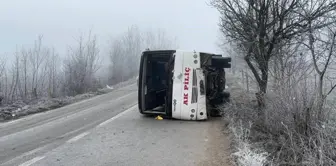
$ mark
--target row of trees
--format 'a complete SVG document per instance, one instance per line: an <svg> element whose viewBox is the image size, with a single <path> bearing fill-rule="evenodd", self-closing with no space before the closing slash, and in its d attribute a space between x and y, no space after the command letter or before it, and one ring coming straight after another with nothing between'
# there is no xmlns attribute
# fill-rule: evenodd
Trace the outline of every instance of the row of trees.
<svg viewBox="0 0 336 166"><path fill-rule="evenodd" d="M122 81L126 80L136 75L139 67L140 55L141 51L148 49L154 50L159 49L176 49L179 47L176 43L176 39L168 37L164 30L159 29L155 32L156 31L141 31L137 26L133 26L128 29L129 30L114 40L111 44L109 55L111 63L110 68L110 72L109 83L112 84Z"/></svg>
<svg viewBox="0 0 336 166"><path fill-rule="evenodd" d="M5 59L0 60L2 65L0 75L0 96L3 102L10 103L18 100L27 101L38 98L38 96L53 96L57 95L57 89L60 84L59 80L57 80L58 68L57 69L58 56L54 49L48 48L42 45L42 41L43 37L39 36L35 42L33 48L27 49L23 48L19 50L18 48L13 56L14 60L11 65L7 64Z"/></svg>
<svg viewBox="0 0 336 166"><path fill-rule="evenodd" d="M283 82L289 74L294 74L293 71L298 71L295 67L301 67L313 65L315 71L319 76L318 90L319 100L319 109L321 109L326 96L323 92L323 83L327 71L335 55L334 43L336 30L335 27L336 23L336 2L329 0L312 1L310 0L294 0L290 1L286 0L212 0L212 5L217 8L221 15L221 19L220 28L222 33L231 44L239 50L239 55L242 55L247 65L251 71L259 87L258 97L261 101L260 106L264 105L263 99L263 95L267 92L269 80L269 75L272 70L272 61L274 70L273 73L278 73L276 79Z"/></svg>
<svg viewBox="0 0 336 166"><path fill-rule="evenodd" d="M76 39L76 43L68 47L67 55L60 56L55 49L43 45L43 36L39 36L32 48L25 48L17 49L13 56L15 61L9 61L5 59L0 59L0 103L12 103L18 101L22 101L28 103L43 97L60 97L69 95L71 96L84 93L91 91L95 91L103 86L103 83L96 77L97 71L102 72L105 76L109 78L108 84L115 84L133 77L137 74L139 59L141 52L146 48L156 49L159 48L176 48L174 40L169 39L162 30L157 32L149 31L145 33L141 32L138 27L132 26L123 34L117 38L113 39L113 43L109 46L110 67L106 70L98 70L101 68L104 55L103 56L97 43L97 37L90 32L87 36L81 35Z"/></svg>
<svg viewBox="0 0 336 166"><path fill-rule="evenodd" d="M227 42L236 50L236 54L244 60L258 87L256 95L259 105L256 111L257 116L251 114L252 118L242 120L251 121L259 127L255 127L253 132L266 133L268 141L266 149L270 154L269 159L275 161L277 165L336 165L335 152L336 120L335 107L327 102L336 98L333 92L336 86L335 74L336 50L336 2L332 0L212 0L211 4L221 13L220 29ZM239 111L249 114L255 111L250 109L249 112ZM253 139L258 139L255 134Z"/></svg>
<svg viewBox="0 0 336 166"><path fill-rule="evenodd" d="M86 42L84 37L80 36L77 41L77 45L74 47L69 47L68 51L68 55L65 60L63 65L64 77L64 86L62 86L62 91L67 93L67 95L75 95L84 93L90 91L94 91L101 87L100 83L95 76L95 75L101 64L100 57L100 51L98 47L97 48L97 43L96 36L92 36L91 32L90 32Z"/></svg>

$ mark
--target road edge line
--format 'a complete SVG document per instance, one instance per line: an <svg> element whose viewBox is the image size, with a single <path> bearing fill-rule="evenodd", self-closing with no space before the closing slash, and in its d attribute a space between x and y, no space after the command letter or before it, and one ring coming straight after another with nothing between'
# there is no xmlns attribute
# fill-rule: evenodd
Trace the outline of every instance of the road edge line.
<svg viewBox="0 0 336 166"><path fill-rule="evenodd" d="M17 132L2 136L0 136L0 142L7 139L12 136L16 134L18 134L29 131L30 130L34 130L36 128L41 127L39 126L50 125L52 123L58 122L66 119L70 119L74 117L79 115L84 114L92 109L94 109L94 107L90 107L90 108L85 109L82 111L65 116L60 117L51 121L46 122L46 123L35 126L31 127L33 128L28 128ZM118 102L120 100L132 95L132 94L136 92L133 92L128 94L117 98L110 101L111 102ZM109 103L101 103L104 104L111 104Z"/></svg>
<svg viewBox="0 0 336 166"><path fill-rule="evenodd" d="M77 141L89 134L91 133L89 132L84 132L66 141L68 143L72 143Z"/></svg>
<svg viewBox="0 0 336 166"><path fill-rule="evenodd" d="M39 161L39 160L43 160L41 159L45 158L45 156L38 156L21 164L18 166L29 166Z"/></svg>
<svg viewBox="0 0 336 166"><path fill-rule="evenodd" d="M58 108L52 109L48 111L45 111L48 113L53 111L59 109L70 106L74 106L79 105L85 102L89 101L94 100L100 97L108 94L114 91L118 91L118 90L132 86L136 84L137 83L133 83L122 87L117 88L110 92L105 93L91 97L85 99L72 103L68 104L64 106L62 106ZM0 126L1 128L4 127L17 123L18 123L27 119L28 118L32 118L36 116L40 116L41 114L39 113L46 113L44 112L39 112L37 113L30 114L28 115L20 117L22 118L15 119L8 121L4 122L0 122Z"/></svg>
<svg viewBox="0 0 336 166"><path fill-rule="evenodd" d="M124 111L109 119L103 122L96 126L98 128L102 127L113 121L118 118L129 112L135 108L138 104L136 104L132 106Z"/></svg>

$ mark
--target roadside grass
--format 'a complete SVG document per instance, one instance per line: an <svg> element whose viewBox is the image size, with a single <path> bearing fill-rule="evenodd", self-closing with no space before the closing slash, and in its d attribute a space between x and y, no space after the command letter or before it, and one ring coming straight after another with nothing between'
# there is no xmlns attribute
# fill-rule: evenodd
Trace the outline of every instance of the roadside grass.
<svg viewBox="0 0 336 166"><path fill-rule="evenodd" d="M257 166L270 165L275 166L294 165L311 166L336 165L336 127L335 100L331 97L329 98L324 109L325 120L321 122L316 119L316 97L313 89L301 84L295 88L289 89L274 89L267 94L266 99L267 104L265 110L263 119L258 115L259 111L255 97L253 89L248 92L242 87L241 80L238 75L227 74L227 79L231 94L231 102L226 104L222 109L224 115L223 118L228 124L233 140L233 151L232 156L236 164L240 166Z"/></svg>

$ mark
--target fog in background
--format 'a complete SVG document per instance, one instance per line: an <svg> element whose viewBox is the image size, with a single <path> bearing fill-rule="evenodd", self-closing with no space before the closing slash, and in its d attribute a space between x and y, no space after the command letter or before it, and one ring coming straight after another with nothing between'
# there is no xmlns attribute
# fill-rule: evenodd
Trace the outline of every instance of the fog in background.
<svg viewBox="0 0 336 166"><path fill-rule="evenodd" d="M73 96L96 91L128 80L137 77L141 52L147 48L152 49L179 49L183 50L211 52L217 53L221 52L217 44L219 33L218 27L219 17L217 10L209 5L207 0L185 0L181 1L175 0L168 1L154 0L127 0L123 1L111 0L32 0L26 1L22 0L0 1L0 104L8 104L21 102L27 104L38 101L43 98L61 98L65 96Z"/></svg>
<svg viewBox="0 0 336 166"><path fill-rule="evenodd" d="M168 1L158 0L123 0L125 1L114 0L22 0L0 1L0 57L6 56L10 59L14 59L12 54L17 47L31 47L40 34L43 35L43 44L49 47L54 47L61 57L65 55L68 45L76 44L76 39L81 33L88 34L89 30L92 29L92 33L97 35L97 43L102 56L107 54L109 42L114 37L126 31L128 27L135 25L144 30L153 30L162 29L166 32L168 36L176 37L180 49L187 50L197 50L211 52L218 52L216 44L218 33L218 28L217 24L219 20L218 12L209 6L205 0L172 0Z"/></svg>

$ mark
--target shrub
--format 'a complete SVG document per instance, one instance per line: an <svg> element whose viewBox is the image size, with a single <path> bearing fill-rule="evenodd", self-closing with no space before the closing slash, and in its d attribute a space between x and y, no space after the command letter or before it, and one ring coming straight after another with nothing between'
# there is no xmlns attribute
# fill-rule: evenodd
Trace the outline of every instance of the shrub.
<svg viewBox="0 0 336 166"><path fill-rule="evenodd" d="M325 104L323 111L325 116L324 121L319 121L317 117L317 102L314 88L304 83L294 87L280 87L269 92L266 97L265 117L258 116L258 108L253 94L247 92L240 87L231 87L232 95L232 102L222 109L226 119L231 121L230 128L237 141L236 148L237 152L233 154L236 158L238 165L252 165L257 163L263 165L267 165L266 157L270 165L307 165L312 166L319 165L336 165L336 127L335 112L331 101ZM266 151L254 150L252 149L262 149Z"/></svg>

